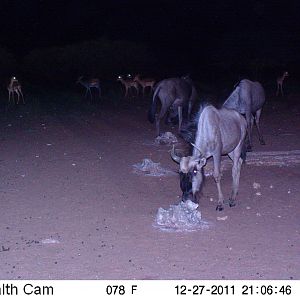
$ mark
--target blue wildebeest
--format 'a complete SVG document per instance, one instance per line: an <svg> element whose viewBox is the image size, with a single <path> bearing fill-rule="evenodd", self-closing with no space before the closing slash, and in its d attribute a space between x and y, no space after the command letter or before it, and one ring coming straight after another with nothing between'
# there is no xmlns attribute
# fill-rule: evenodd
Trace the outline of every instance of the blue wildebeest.
<svg viewBox="0 0 300 300"><path fill-rule="evenodd" d="M188 118L190 118L192 107L197 97L197 93L195 88L190 78L188 77L183 77L181 78L174 78L166 79L161 81L156 85L154 93L151 107L148 113L148 118L151 123L156 122L156 131L158 136L160 133L160 120L164 118L168 111L173 118L178 115L179 121L179 132L182 124L183 116L183 109L187 109L187 114ZM161 103L161 107L160 112L156 115L157 108L159 100Z"/></svg>
<svg viewBox="0 0 300 300"><path fill-rule="evenodd" d="M179 172L180 176L180 186L183 193L182 200L185 201L190 198L196 202L196 195L201 189L203 181L203 169L209 157L213 157L213 161L214 167L213 176L217 185L218 191L218 203L216 210L223 211L224 197L221 188L221 156L227 154L233 162L232 175L233 181L232 192L229 201L230 207L234 206L238 190L241 166L246 154L244 147L244 142L247 130L247 124L245 118L235 110L223 108L217 109L211 105L201 107L196 119L197 125L196 137L193 146L193 152L191 156L179 157L175 152L174 145L171 153L172 159L176 162L180 164Z"/></svg>
<svg viewBox="0 0 300 300"><path fill-rule="evenodd" d="M236 86L234 90L225 102L224 101L223 107L236 110L237 111L245 116L247 123L247 130L249 142L247 148L248 152L252 150L252 140L251 133L253 125L254 119L258 131L260 144L265 145L265 142L261 133L259 125L260 115L261 117L262 108L265 102L265 94L264 90L262 86L259 82L254 82L246 79L242 79Z"/></svg>

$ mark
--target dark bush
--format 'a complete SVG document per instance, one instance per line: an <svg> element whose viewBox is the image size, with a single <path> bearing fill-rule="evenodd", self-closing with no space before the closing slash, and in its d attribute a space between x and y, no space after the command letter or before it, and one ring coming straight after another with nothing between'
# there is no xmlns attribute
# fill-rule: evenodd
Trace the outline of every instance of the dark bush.
<svg viewBox="0 0 300 300"><path fill-rule="evenodd" d="M0 46L0 76L1 80L9 81L8 80L8 78L13 75L17 75L15 76L19 75L17 74L19 70L17 70L17 63L13 55L4 48L1 48Z"/></svg>

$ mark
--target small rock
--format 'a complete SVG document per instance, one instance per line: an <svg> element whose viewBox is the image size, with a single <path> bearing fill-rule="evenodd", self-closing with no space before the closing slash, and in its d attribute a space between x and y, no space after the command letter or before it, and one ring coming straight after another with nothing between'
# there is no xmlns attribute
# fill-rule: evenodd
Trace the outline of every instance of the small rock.
<svg viewBox="0 0 300 300"><path fill-rule="evenodd" d="M48 238L41 240L41 243L44 244L56 244L60 243L58 240L50 238Z"/></svg>
<svg viewBox="0 0 300 300"><path fill-rule="evenodd" d="M261 196L261 192L256 192L257 197L258 196Z"/></svg>
<svg viewBox="0 0 300 300"><path fill-rule="evenodd" d="M255 189L258 189L262 186L258 183L254 182L253 185L254 190Z"/></svg>
<svg viewBox="0 0 300 300"><path fill-rule="evenodd" d="M224 221L228 219L228 216L223 216L225 217L217 217L217 220L220 221Z"/></svg>

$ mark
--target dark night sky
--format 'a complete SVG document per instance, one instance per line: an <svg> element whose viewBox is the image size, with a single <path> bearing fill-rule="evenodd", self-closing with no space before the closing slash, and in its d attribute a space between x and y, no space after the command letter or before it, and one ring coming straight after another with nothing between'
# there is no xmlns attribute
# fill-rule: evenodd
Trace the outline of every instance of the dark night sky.
<svg viewBox="0 0 300 300"><path fill-rule="evenodd" d="M216 57L224 55L235 55L240 52L250 53L254 56L264 56L273 55L280 57L298 58L300 51L300 6L299 1L261 1L257 0L239 1L226 0L186 1L110 1L66 0L62 1L34 0L1 0L0 5L0 44L17 54L24 54L34 48L63 45L77 42L105 37L109 39L118 39L134 41L145 43L158 53L174 55L180 53L194 57L205 57L213 52Z"/></svg>

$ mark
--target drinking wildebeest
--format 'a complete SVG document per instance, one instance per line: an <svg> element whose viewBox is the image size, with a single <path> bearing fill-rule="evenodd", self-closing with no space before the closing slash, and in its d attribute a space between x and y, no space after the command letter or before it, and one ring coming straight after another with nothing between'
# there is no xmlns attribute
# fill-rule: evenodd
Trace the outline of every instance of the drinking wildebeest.
<svg viewBox="0 0 300 300"><path fill-rule="evenodd" d="M192 107L197 96L196 90L193 84L190 79L186 77L181 78L174 78L166 79L161 81L156 85L154 93L151 107L148 114L148 118L151 123L156 122L156 127L157 135L161 134L160 133L160 120L163 119L167 112L170 112L172 117L178 116L179 120L179 132L182 124L183 114L183 109L187 109L187 114L188 118L190 118ZM158 115L156 115L157 106L159 100L161 103L161 107L160 111Z"/></svg>
<svg viewBox="0 0 300 300"><path fill-rule="evenodd" d="M217 109L211 105L201 107L196 119L197 125L196 139L193 145L193 151L192 156L180 157L175 154L174 145L171 153L172 159L176 162L180 164L179 172L180 176L180 186L183 193L182 200L185 201L191 197L194 202L196 202L196 194L201 190L203 179L203 168L208 158L212 156L214 167L213 176L217 185L218 191L218 203L216 210L223 211L224 197L221 188L221 156L227 154L233 162L232 175L233 181L232 192L229 201L229 207L235 206L235 202L238 191L241 166L246 154L244 144L247 128L247 124L245 118L235 110L225 108Z"/></svg>
<svg viewBox="0 0 300 300"><path fill-rule="evenodd" d="M236 86L234 90L225 102L224 101L223 107L236 110L237 111L245 116L247 123L248 143L247 147L247 151L252 151L252 140L251 133L253 125L254 119L258 131L260 144L265 146L265 142L261 133L259 125L260 116L262 111L263 104L265 103L265 94L264 90L262 86L259 82L253 82L246 79L242 79Z"/></svg>

